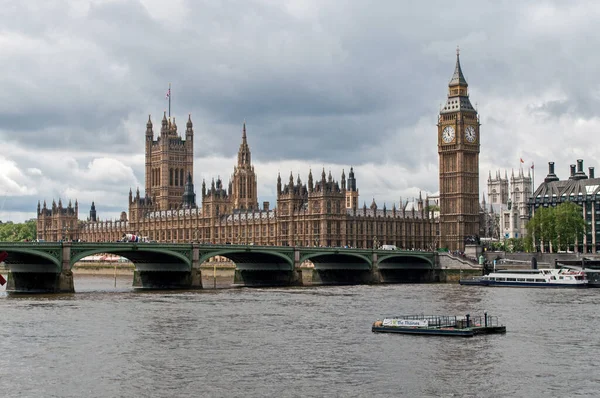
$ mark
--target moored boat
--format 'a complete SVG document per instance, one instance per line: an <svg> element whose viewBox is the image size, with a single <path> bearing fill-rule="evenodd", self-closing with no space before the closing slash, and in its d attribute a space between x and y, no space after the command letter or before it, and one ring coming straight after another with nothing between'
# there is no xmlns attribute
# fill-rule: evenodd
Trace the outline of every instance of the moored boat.
<svg viewBox="0 0 600 398"><path fill-rule="evenodd" d="M581 288L588 286L588 281L585 272L579 270L563 269L528 269L524 270L499 270L484 276L469 278L461 278L458 282L462 285L496 286L519 287L546 287Z"/></svg>
<svg viewBox="0 0 600 398"><path fill-rule="evenodd" d="M497 317L490 316L485 313L484 316L477 316L473 317L468 314L464 316L417 315L405 315L393 317L387 317L382 320L375 321L372 326L372 332L379 333L393 333L408 334L469 337L480 334L506 333L506 327L500 324Z"/></svg>

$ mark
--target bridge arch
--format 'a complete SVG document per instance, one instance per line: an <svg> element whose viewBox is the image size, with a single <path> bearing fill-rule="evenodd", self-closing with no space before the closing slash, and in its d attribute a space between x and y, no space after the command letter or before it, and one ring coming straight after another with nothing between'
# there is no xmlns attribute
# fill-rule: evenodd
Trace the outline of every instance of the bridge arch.
<svg viewBox="0 0 600 398"><path fill-rule="evenodd" d="M60 272L62 265L62 253L60 249L52 250L40 250L38 246L35 246L30 249L23 247L13 247L8 250L6 250L10 256L4 261L8 264L33 264L48 265L50 264L56 266L57 272ZM40 260L47 260L45 261L38 261Z"/></svg>
<svg viewBox="0 0 600 398"><path fill-rule="evenodd" d="M353 269L368 270L372 269L372 260L369 255L342 250L334 250L336 251L316 252L312 252L301 255L300 259L300 263L306 261L310 261L314 264L316 269Z"/></svg>
<svg viewBox="0 0 600 398"><path fill-rule="evenodd" d="M84 258L92 255L105 253L110 254L116 254L126 258L136 265L146 263L168 264L172 263L183 264L187 269L191 269L192 264L192 260L182 252L175 251L159 247L154 247L150 244L146 244L140 245L123 243L116 246L114 245L103 247L87 248L71 255L70 262L71 267L77 262Z"/></svg>
<svg viewBox="0 0 600 398"><path fill-rule="evenodd" d="M288 253L272 250L263 250L259 247L254 247L251 249L245 247L241 248L232 247L230 248L221 248L217 249L211 248L208 249L200 248L199 263L202 264L211 258L217 256L225 257L233 261L236 265L236 269L270 270L292 271L294 267L293 252Z"/></svg>
<svg viewBox="0 0 600 398"><path fill-rule="evenodd" d="M387 254L380 254L378 257L378 268L414 269L433 269L435 266L435 261L432 255L416 254L411 252L407 253L408 252L395 253L394 252Z"/></svg>

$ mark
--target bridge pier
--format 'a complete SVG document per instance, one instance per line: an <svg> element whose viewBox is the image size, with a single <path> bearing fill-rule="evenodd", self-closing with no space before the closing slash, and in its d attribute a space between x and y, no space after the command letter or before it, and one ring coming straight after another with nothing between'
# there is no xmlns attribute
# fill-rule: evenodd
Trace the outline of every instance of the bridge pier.
<svg viewBox="0 0 600 398"><path fill-rule="evenodd" d="M9 271L7 281L6 291L10 293L75 293L73 278L73 274L71 270L64 270L60 273L40 272L17 272Z"/></svg>
<svg viewBox="0 0 600 398"><path fill-rule="evenodd" d="M373 270L334 269L312 269L312 284L333 285L369 284L379 283L379 278L378 273Z"/></svg>
<svg viewBox="0 0 600 398"><path fill-rule="evenodd" d="M202 281L200 269L193 268L191 271L173 271L155 270L157 271L134 270L133 283L133 288L144 289L202 289Z"/></svg>
<svg viewBox="0 0 600 398"><path fill-rule="evenodd" d="M298 286L302 285L302 272L299 268L292 271L280 270L256 270L236 269L234 275L234 284L251 287L266 286Z"/></svg>

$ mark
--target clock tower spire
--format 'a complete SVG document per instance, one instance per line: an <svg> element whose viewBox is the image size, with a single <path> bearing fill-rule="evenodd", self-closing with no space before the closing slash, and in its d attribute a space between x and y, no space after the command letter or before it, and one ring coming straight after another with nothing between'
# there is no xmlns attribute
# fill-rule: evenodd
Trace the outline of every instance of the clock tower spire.
<svg viewBox="0 0 600 398"><path fill-rule="evenodd" d="M440 201L440 223L441 247L446 247L450 250L464 251L465 244L477 242L479 233L479 180L480 124L477 112L470 103L468 92L468 85L461 68L459 50L457 49L455 69L448 86L447 100L438 117L438 138Z"/></svg>

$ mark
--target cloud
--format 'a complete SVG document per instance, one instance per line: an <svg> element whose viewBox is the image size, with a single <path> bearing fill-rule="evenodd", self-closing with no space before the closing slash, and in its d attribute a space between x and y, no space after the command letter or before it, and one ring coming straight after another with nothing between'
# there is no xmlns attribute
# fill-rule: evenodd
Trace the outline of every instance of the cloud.
<svg viewBox="0 0 600 398"><path fill-rule="evenodd" d="M286 181L291 172L305 181L309 172L331 171L336 179L353 165L357 178L362 201L387 204L438 191L437 118L454 66L456 45L460 45L463 70L470 85L471 102L478 105L481 121L480 192L485 193L488 170L520 168L519 158L536 163L536 180L541 181L546 162L555 160L558 176L567 177L569 164L582 157L588 166L594 166L599 153L592 140L599 127L600 84L597 78L600 60L595 50L600 44L596 29L600 6L586 1L533 1L517 5L500 2L485 4L472 0L458 4L437 0L424 3L380 2L377 7L366 1L269 0L204 2L179 0L166 3L159 0L61 0L50 2L21 2L5 9L0 41L0 55L5 60L0 93L0 135L4 151L0 158L0 189L7 192L3 217L18 221L34 215L38 200L78 199L84 215L93 200L104 217L116 217L126 208L129 188L144 190L144 132L149 113L157 136L163 112L167 111L166 88L172 83L172 112L181 127L191 112L195 133L195 185L198 194L202 183L220 175L226 183L233 171L244 119L247 123L248 138L258 179L259 201L274 202L277 173Z"/></svg>

